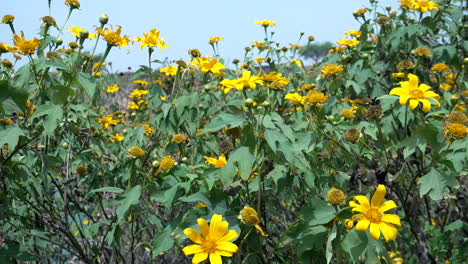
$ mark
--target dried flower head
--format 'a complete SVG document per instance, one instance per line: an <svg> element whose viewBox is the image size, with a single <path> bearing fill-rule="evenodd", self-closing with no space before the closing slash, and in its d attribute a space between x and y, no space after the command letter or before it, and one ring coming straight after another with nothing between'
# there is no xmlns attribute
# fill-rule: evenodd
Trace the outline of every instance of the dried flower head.
<svg viewBox="0 0 468 264"><path fill-rule="evenodd" d="M397 65L397 69L400 71L406 70L410 70L414 68L415 66L415 65L412 61L408 60L404 60L400 62Z"/></svg>
<svg viewBox="0 0 468 264"><path fill-rule="evenodd" d="M349 142L354 144L355 143L358 141L361 135L361 132L357 129L353 128L349 128L345 133L345 140Z"/></svg>
<svg viewBox="0 0 468 264"><path fill-rule="evenodd" d="M335 205L342 203L345 199L345 195L344 192L338 189L334 188L332 188L327 194L327 200L330 204Z"/></svg>
<svg viewBox="0 0 468 264"><path fill-rule="evenodd" d="M70 7L70 9L79 9L80 7L80 2L77 0L65 0L65 5Z"/></svg>
<svg viewBox="0 0 468 264"><path fill-rule="evenodd" d="M366 114L366 118L369 119L379 119L382 115L383 112L380 106L376 105L371 105L367 110Z"/></svg>
<svg viewBox="0 0 468 264"><path fill-rule="evenodd" d="M9 14L5 15L2 18L1 23L4 24L12 24L14 22L15 18L13 15Z"/></svg>
<svg viewBox="0 0 468 264"><path fill-rule="evenodd" d="M56 21L53 17L49 16L45 16L40 19L44 22L42 23L44 23L49 26L58 26L56 25Z"/></svg>
<svg viewBox="0 0 468 264"><path fill-rule="evenodd" d="M448 123L445 127L444 134L455 139L463 139L467 136L468 132L468 126L467 128L464 124L452 123Z"/></svg>
<svg viewBox="0 0 468 264"><path fill-rule="evenodd" d="M13 64L10 60L6 59L5 59L1 61L0 64L4 67L9 69L13 68Z"/></svg>
<svg viewBox="0 0 468 264"><path fill-rule="evenodd" d="M194 58L197 58L201 56L201 52L197 49L189 49L188 52L189 55Z"/></svg>
<svg viewBox="0 0 468 264"><path fill-rule="evenodd" d="M235 128L231 128L227 129L226 133L228 137L235 139L240 138L242 135L242 128L240 127L233 127Z"/></svg>
<svg viewBox="0 0 468 264"><path fill-rule="evenodd" d="M173 136L171 141L174 143L179 144L187 140L187 138L182 134L177 134Z"/></svg>
<svg viewBox="0 0 468 264"><path fill-rule="evenodd" d="M61 57L59 53L52 51L51 51L46 54L46 55L48 59L57 58L57 59L61 59Z"/></svg>
<svg viewBox="0 0 468 264"><path fill-rule="evenodd" d="M78 175L83 176L87 174L87 167L85 166L78 166L75 170L75 171Z"/></svg>
<svg viewBox="0 0 468 264"><path fill-rule="evenodd" d="M382 26L388 24L390 22L390 18L386 16L381 16L377 18L376 23Z"/></svg>
<svg viewBox="0 0 468 264"><path fill-rule="evenodd" d="M221 141L218 146L218 149L220 153L227 153L233 150L233 145L231 141L232 140L227 139L222 141Z"/></svg>
<svg viewBox="0 0 468 264"><path fill-rule="evenodd" d="M351 119L355 118L355 115L352 109L345 109L341 111L341 115L346 119Z"/></svg>
<svg viewBox="0 0 468 264"><path fill-rule="evenodd" d="M449 124L450 123L464 124L468 122L468 119L464 112L456 111L451 113L446 116L446 120Z"/></svg>
<svg viewBox="0 0 468 264"><path fill-rule="evenodd" d="M412 52L418 56L423 57L430 58L432 55L430 50L426 47L419 47L415 49Z"/></svg>

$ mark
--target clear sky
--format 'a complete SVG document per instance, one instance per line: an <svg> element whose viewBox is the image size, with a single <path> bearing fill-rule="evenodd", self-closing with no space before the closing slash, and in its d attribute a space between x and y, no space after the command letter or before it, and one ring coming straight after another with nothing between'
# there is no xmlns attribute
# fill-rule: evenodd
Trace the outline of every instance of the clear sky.
<svg viewBox="0 0 468 264"><path fill-rule="evenodd" d="M344 37L344 32L350 29L358 29L358 24L351 13L357 9L370 6L369 0L330 0L326 1L300 0L281 1L277 0L186 0L170 1L148 0L80 0L81 8L74 11L66 27L73 25L84 28L92 32L101 14L108 13L110 25L121 25L124 33L132 38L157 27L169 48L162 52L157 49L152 58L163 60L167 57L169 60L188 59L187 50L193 48L199 49L203 55L213 55L211 47L207 42L211 36L225 37L219 44L220 56L227 61L237 58L242 59L245 46L250 46L253 40L262 41L264 37L263 28L252 21L266 19L276 21L277 25L271 29L276 32L274 38L284 46L297 42L300 32L306 32L301 44L305 44L307 35L313 35L317 41L334 41ZM24 30L26 38L30 39L38 34L41 22L40 18L49 14L47 0L3 0L0 16L11 14L16 17L14 24L17 31ZM113 61L113 71L126 71L129 66L135 69L140 65L147 64L147 52L140 50L139 43L127 48L112 49L107 61ZM57 21L59 27L64 23L68 10L63 0L52 0L52 15ZM8 25L0 24L0 42L12 45L12 36ZM397 6L397 0L380 0L378 4ZM63 35L64 43L74 40L68 31ZM92 49L93 43L85 43L85 49ZM102 40L99 49L102 53L105 48ZM52 31L54 36L58 32Z"/></svg>

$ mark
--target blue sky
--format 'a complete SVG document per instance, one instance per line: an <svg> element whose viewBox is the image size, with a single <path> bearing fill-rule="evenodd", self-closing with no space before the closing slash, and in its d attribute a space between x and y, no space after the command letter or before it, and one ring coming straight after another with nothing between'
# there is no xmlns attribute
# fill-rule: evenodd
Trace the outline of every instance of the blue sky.
<svg viewBox="0 0 468 264"><path fill-rule="evenodd" d="M297 42L300 32L305 32L305 36L312 35L319 41L334 41L345 36L344 32L350 29L358 29L359 25L351 14L354 10L370 6L369 0L330 0L326 1L298 0L283 1L273 0L237 0L233 1L219 0L189 0L169 1L147 0L80 0L81 8L74 11L66 27L73 25L93 31L101 14L108 13L110 25L122 25L123 33L132 37L139 36L153 28L158 28L170 49L155 52L152 58L163 60L167 57L169 60L188 59L187 50L193 48L199 49L203 55L213 55L211 48L207 43L212 35L226 38L219 43L220 56L227 61L237 58L242 59L245 46L249 46L253 40L260 41L264 38L263 28L252 21L267 19L276 21L277 25L271 29L276 32L274 38L284 46ZM0 16L11 14L16 17L15 26L17 31L23 30L29 40L39 32L40 18L49 14L47 0L16 0L3 2ZM147 63L147 52L140 50L138 43L127 48L113 49L107 60L113 62L113 71L126 71L128 66L136 69L139 65ZM68 10L63 0L52 0L52 15L60 26L64 23ZM12 45L10 27L0 24L0 41ZM397 6L397 0L380 0L378 4ZM66 31L63 37L65 44L75 39ZM87 43L84 48L91 49L94 43ZM103 52L105 47L101 40L102 45L97 49ZM300 44L306 44L306 38L304 38Z"/></svg>

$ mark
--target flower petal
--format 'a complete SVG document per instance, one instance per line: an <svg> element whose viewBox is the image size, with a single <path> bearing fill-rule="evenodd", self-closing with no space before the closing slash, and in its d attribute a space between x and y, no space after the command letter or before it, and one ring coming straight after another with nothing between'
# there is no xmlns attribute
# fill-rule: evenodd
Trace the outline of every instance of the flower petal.
<svg viewBox="0 0 468 264"><path fill-rule="evenodd" d="M232 252L233 253L237 252L238 248L239 247L235 244L231 242L218 242L216 246L216 249L228 252Z"/></svg>
<svg viewBox="0 0 468 264"><path fill-rule="evenodd" d="M359 220L356 226L356 231L364 231L369 227L370 221L371 220L365 219L361 219L363 220Z"/></svg>
<svg viewBox="0 0 468 264"><path fill-rule="evenodd" d="M198 218L197 221L197 222L199 226L200 231L203 236L203 237L207 238L209 235L209 226L206 220L202 218Z"/></svg>
<svg viewBox="0 0 468 264"><path fill-rule="evenodd" d="M186 256L199 253L203 251L203 247L202 249L201 245L196 244L192 244L187 246L182 249L184 254Z"/></svg>
<svg viewBox="0 0 468 264"><path fill-rule="evenodd" d="M400 219L401 218L397 215L393 214L383 214L381 217L381 221L384 222L393 224L399 226L401 226Z"/></svg>
<svg viewBox="0 0 468 264"><path fill-rule="evenodd" d="M381 204L384 198L386 193L386 189L384 185L380 184L379 184L377 188L372 197L371 202L371 207L376 208L378 208Z"/></svg>
<svg viewBox="0 0 468 264"><path fill-rule="evenodd" d="M197 264L207 259L208 257L208 253L206 252L202 252L198 253L194 256L192 260L192 264Z"/></svg>
<svg viewBox="0 0 468 264"><path fill-rule="evenodd" d="M431 89L431 87L425 84L421 84L419 87L419 90L422 90L424 92L429 91L427 90Z"/></svg>
<svg viewBox="0 0 468 264"><path fill-rule="evenodd" d="M370 226L370 236L375 240L379 240L380 236L380 230L379 226L380 224L375 223L371 223Z"/></svg>
<svg viewBox="0 0 468 264"><path fill-rule="evenodd" d="M353 201L349 201L349 206L354 208L351 210L354 212L359 212L364 213L367 209L362 206L359 204Z"/></svg>
<svg viewBox="0 0 468 264"><path fill-rule="evenodd" d="M229 230L223 237L218 240L221 241L230 241L234 239L238 236L238 233L234 230Z"/></svg>
<svg viewBox="0 0 468 264"><path fill-rule="evenodd" d="M386 242L393 240L396 236L397 236L398 232L397 228L391 224L388 224L384 222L381 222L379 225L380 229L382 233L385 238Z"/></svg>
<svg viewBox="0 0 468 264"><path fill-rule="evenodd" d="M187 235L190 240L191 240L195 243L201 244L202 243L202 239L200 235L195 229L191 228L187 228L183 231L185 235Z"/></svg>
<svg viewBox="0 0 468 264"><path fill-rule="evenodd" d="M353 198L358 201L364 209L368 209L370 208L369 201L366 196L360 195L358 195Z"/></svg>
<svg viewBox="0 0 468 264"><path fill-rule="evenodd" d="M409 83L410 87L415 88L413 89L417 89L418 88L418 84L419 80L418 76L412 74L408 74Z"/></svg>
<svg viewBox="0 0 468 264"><path fill-rule="evenodd" d="M422 103L423 107L422 108L423 111L427 113L428 112L430 111L431 105L430 101L426 99L418 99L418 101Z"/></svg>
<svg viewBox="0 0 468 264"><path fill-rule="evenodd" d="M399 99L399 101L401 105L405 105L407 103L408 99L412 98L411 97L410 95L401 95Z"/></svg>
<svg viewBox="0 0 468 264"><path fill-rule="evenodd" d="M416 108L417 107L419 103L418 101L419 100L411 99L409 101L409 106L411 110Z"/></svg>
<svg viewBox="0 0 468 264"><path fill-rule="evenodd" d="M436 93L432 91L428 91L424 92L424 97L427 98L433 97L436 98L440 98L440 96Z"/></svg>
<svg viewBox="0 0 468 264"><path fill-rule="evenodd" d="M389 200L385 202L381 204L381 205L378 210L381 213L385 212L389 210L397 207L397 206L393 200Z"/></svg>
<svg viewBox="0 0 468 264"><path fill-rule="evenodd" d="M397 96L409 95L408 90L400 87L396 87L398 88L393 88L389 93L389 95L399 95Z"/></svg>
<svg viewBox="0 0 468 264"><path fill-rule="evenodd" d="M215 251L219 254L219 255L228 257L232 257L234 253L233 252L229 252L220 250Z"/></svg>
<svg viewBox="0 0 468 264"><path fill-rule="evenodd" d="M222 217L223 216L214 214L212 217L210 224L210 232L209 236L210 236L212 240L217 240L223 237L227 232L228 226L229 226L228 222L224 221L222 221Z"/></svg>
<svg viewBox="0 0 468 264"><path fill-rule="evenodd" d="M211 253L209 257L210 261L211 264L222 264L222 259L220 254L216 252L215 253Z"/></svg>

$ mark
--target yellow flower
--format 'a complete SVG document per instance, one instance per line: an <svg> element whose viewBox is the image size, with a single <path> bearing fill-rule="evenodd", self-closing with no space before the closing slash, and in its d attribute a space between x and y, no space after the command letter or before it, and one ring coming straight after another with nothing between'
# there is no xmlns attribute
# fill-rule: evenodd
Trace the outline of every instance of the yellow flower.
<svg viewBox="0 0 468 264"><path fill-rule="evenodd" d="M129 103L128 101L128 105L127 108L130 109L134 110L138 110L139 108L138 104L134 103L136 102L131 101Z"/></svg>
<svg viewBox="0 0 468 264"><path fill-rule="evenodd" d="M84 225L88 225L89 224L89 220L84 220L83 223Z"/></svg>
<svg viewBox="0 0 468 264"><path fill-rule="evenodd" d="M418 55L416 56L424 57L428 58L432 56L431 51L426 47L419 47L413 50L414 54Z"/></svg>
<svg viewBox="0 0 468 264"><path fill-rule="evenodd" d="M135 99L139 99L143 97L143 96L148 94L148 90L146 90L134 89L130 95L128 96L131 98Z"/></svg>
<svg viewBox="0 0 468 264"><path fill-rule="evenodd" d="M265 74L260 78L266 83L264 84L268 86L271 88L276 90L280 90L284 89L286 85L288 85L290 79L282 76L282 73L277 73L273 71L267 74Z"/></svg>
<svg viewBox="0 0 468 264"><path fill-rule="evenodd" d="M275 21L271 21L266 19L262 21L259 21L255 20L254 23L257 24L258 24L266 28L270 26L275 26L276 24L276 22Z"/></svg>
<svg viewBox="0 0 468 264"><path fill-rule="evenodd" d="M14 53L17 51L16 47L13 47L8 45L4 43L1 43L0 41L0 54L5 53L9 53L7 52Z"/></svg>
<svg viewBox="0 0 468 264"><path fill-rule="evenodd" d="M219 41L225 39L221 37L210 37L208 44L212 45L219 42Z"/></svg>
<svg viewBox="0 0 468 264"><path fill-rule="evenodd" d="M177 73L178 68L173 66L174 65L169 65L168 67L162 68L160 70L161 73L165 73L166 76L175 76Z"/></svg>
<svg viewBox="0 0 468 264"><path fill-rule="evenodd" d="M187 140L187 138L182 134L177 134L173 136L171 141L174 143L179 144Z"/></svg>
<svg viewBox="0 0 468 264"><path fill-rule="evenodd" d="M431 69L431 71L440 72L440 73L445 72L450 70L450 69L446 64L442 63L436 63Z"/></svg>
<svg viewBox="0 0 468 264"><path fill-rule="evenodd" d="M324 65L322 68L321 75L322 78L328 77L326 76L335 77L339 72L343 71L343 65L339 65L332 64L328 65Z"/></svg>
<svg viewBox="0 0 468 264"><path fill-rule="evenodd" d="M162 170L168 170L174 167L175 165L175 158L171 156L164 156L160 164L160 167L158 167Z"/></svg>
<svg viewBox="0 0 468 264"><path fill-rule="evenodd" d="M118 133L115 134L110 136L111 141L113 142L117 141L119 142L123 141L124 137L124 136Z"/></svg>
<svg viewBox="0 0 468 264"><path fill-rule="evenodd" d="M84 30L83 28L77 27L73 25L71 25L67 31L67 32L71 32L72 37L73 36L77 36L75 37L79 39L81 38L81 32L85 31ZM88 35L88 39L92 40L93 39L99 35L95 33L89 33Z"/></svg>
<svg viewBox="0 0 468 264"><path fill-rule="evenodd" d="M0 118L0 123L1 125L10 126L14 124L12 120L9 118Z"/></svg>
<svg viewBox="0 0 468 264"><path fill-rule="evenodd" d="M210 72L216 75L220 74L221 72L219 71L225 68L225 67L222 63L218 62L218 58L212 58L214 59L204 61L200 61L199 65L198 65L201 70L203 74ZM198 61L201 58L197 58Z"/></svg>
<svg viewBox="0 0 468 264"><path fill-rule="evenodd" d="M40 44L40 40L36 38L35 38L31 40L26 40L23 31L21 31L21 37L16 34L14 34L13 41L14 41L14 45L18 48L20 54L23 55L33 55Z"/></svg>
<svg viewBox="0 0 468 264"><path fill-rule="evenodd" d="M401 87L394 88L390 91L389 95L396 95L400 96L399 101L401 105L405 105L409 100L409 105L410 109L415 109L420 102L423 105L422 110L427 113L431 107L431 100L435 101L439 105L440 105L438 101L439 95L428 89L432 88L425 84L418 85L419 79L416 75L408 74L409 81L400 82Z"/></svg>
<svg viewBox="0 0 468 264"><path fill-rule="evenodd" d="M398 73L392 73L392 78L396 80L402 79L405 78L405 73L401 72L396 72Z"/></svg>
<svg viewBox="0 0 468 264"><path fill-rule="evenodd" d="M251 76L251 72L249 71L243 71L242 73L242 77L238 79L240 82L243 88L241 90L244 88L256 89L256 84L258 84L263 85L263 81L259 77L258 75Z"/></svg>
<svg viewBox="0 0 468 264"><path fill-rule="evenodd" d="M240 212L238 218L245 224L254 226L262 235L263 236L269 236L265 234L263 230L260 226L260 220L256 211L253 207L245 206Z"/></svg>
<svg viewBox="0 0 468 264"><path fill-rule="evenodd" d="M444 133L445 135L450 136L456 139L463 139L467 136L468 132L468 126L467 128L464 124L454 123L448 123L445 128Z"/></svg>
<svg viewBox="0 0 468 264"><path fill-rule="evenodd" d="M292 105L302 105L304 102L304 97L297 93L289 93L285 95L284 98L289 101Z"/></svg>
<svg viewBox="0 0 468 264"><path fill-rule="evenodd" d="M183 231L188 237L192 241L197 244L189 245L183 248L183 252L186 256L195 254L192 260L192 264L197 264L206 260L209 258L211 264L222 264L222 260L221 256L232 257L235 252L237 252L238 248L235 244L230 242L238 236L237 232L234 230L228 230L229 223L222 220L222 215L213 214L209 226L205 219L198 218L197 221L199 227L200 233L192 228L187 228Z"/></svg>
<svg viewBox="0 0 468 264"><path fill-rule="evenodd" d="M206 161L206 164L210 164L217 168L220 168L225 166L226 163L227 165L227 161L223 153L218 159L205 156L204 157Z"/></svg>
<svg viewBox="0 0 468 264"><path fill-rule="evenodd" d="M259 41L254 41L253 40L252 45L261 50L268 48L268 46L264 44L266 43Z"/></svg>
<svg viewBox="0 0 468 264"><path fill-rule="evenodd" d="M357 17L360 17L364 15L367 11L367 9L366 8L363 8L359 9L353 12L353 15Z"/></svg>
<svg viewBox="0 0 468 264"><path fill-rule="evenodd" d="M108 92L106 93L114 93L118 91L119 89L118 85L116 83L115 85L109 86L108 86L106 91Z"/></svg>
<svg viewBox="0 0 468 264"><path fill-rule="evenodd" d="M264 62L263 61L266 59L263 57L258 57L254 59L254 61L260 64Z"/></svg>
<svg viewBox="0 0 468 264"><path fill-rule="evenodd" d="M9 24L14 23L12 22L16 19L15 18L13 15L9 14L5 15L4 15L1 20L1 23L4 24Z"/></svg>
<svg viewBox="0 0 468 264"><path fill-rule="evenodd" d="M120 120L113 120L113 116L112 114L110 115L106 115L101 118L97 118L96 120L102 127L105 130L109 129L110 125L115 125L120 123L122 121Z"/></svg>
<svg viewBox="0 0 468 264"><path fill-rule="evenodd" d="M360 43L359 41L354 39L350 40L343 39L339 39L339 40L335 42L341 46L352 47L356 46Z"/></svg>
<svg viewBox="0 0 468 264"><path fill-rule="evenodd" d="M357 38L360 38L361 34L361 31L354 30L350 30L346 32L345 35L345 36L349 37L350 36Z"/></svg>
<svg viewBox="0 0 468 264"><path fill-rule="evenodd" d="M332 188L327 194L327 200L330 204L335 205L342 203L345 199L346 198L344 192L338 189L334 188Z"/></svg>
<svg viewBox="0 0 468 264"><path fill-rule="evenodd" d="M382 234L387 242L392 240L397 236L398 230L394 225L401 226L400 217L394 214L383 214L384 212L397 207L394 201L390 200L383 202L386 193L386 189L384 185L378 185L378 186L372 198L370 204L368 198L362 195L355 196L352 201L349 202L349 206L352 207L352 212L359 212L353 216L353 219L357 220L356 231L364 231L370 228L370 235L373 239L378 240Z"/></svg>
<svg viewBox="0 0 468 264"><path fill-rule="evenodd" d="M103 29L99 27L97 29L98 32L110 46L118 46L123 47L128 45L129 41L130 41L128 36L126 35L121 36L122 28L121 26L118 26L116 31L115 32L111 26L110 30L109 28Z"/></svg>
<svg viewBox="0 0 468 264"><path fill-rule="evenodd" d="M347 119L351 119L355 118L355 115L352 109L345 109L341 111L341 115L345 118Z"/></svg>
<svg viewBox="0 0 468 264"><path fill-rule="evenodd" d="M128 150L128 154L135 157L141 157L146 154L145 153L143 149L139 147L135 147L137 146L133 147Z"/></svg>
<svg viewBox="0 0 468 264"><path fill-rule="evenodd" d="M424 12L435 10L433 9L438 10L438 5L436 2L432 2L428 0L414 0L410 9L419 11L422 13L426 13Z"/></svg>
<svg viewBox="0 0 468 264"><path fill-rule="evenodd" d="M134 41L137 42L141 42L141 49L144 49L144 47L150 47L148 48L159 47L163 52L165 48L171 48L167 46L166 47L164 40L164 38L160 38L160 33L161 32L156 29L152 29L149 33L143 33L143 37L134 37Z"/></svg>
<svg viewBox="0 0 468 264"><path fill-rule="evenodd" d="M311 104L309 103L318 104L323 103L327 100L328 96L327 96L323 93L319 92L315 90L310 90L304 98L304 104Z"/></svg>
<svg viewBox="0 0 468 264"><path fill-rule="evenodd" d="M146 87L148 85L148 81L144 80L134 80L133 82L134 84L139 85L143 87Z"/></svg>
<svg viewBox="0 0 468 264"><path fill-rule="evenodd" d="M400 6L401 7L407 9L409 9L413 7L413 0L399 0Z"/></svg>

